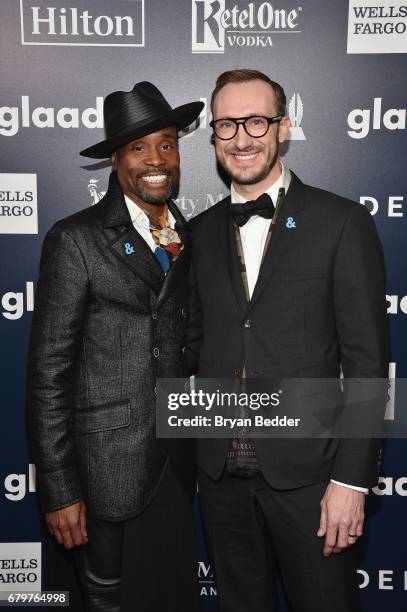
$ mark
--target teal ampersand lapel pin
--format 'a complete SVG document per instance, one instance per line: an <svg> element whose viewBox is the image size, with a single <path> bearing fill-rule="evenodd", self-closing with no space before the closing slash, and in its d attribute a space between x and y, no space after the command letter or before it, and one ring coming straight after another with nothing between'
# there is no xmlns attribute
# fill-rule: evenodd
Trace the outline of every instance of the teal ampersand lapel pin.
<svg viewBox="0 0 407 612"><path fill-rule="evenodd" d="M135 251L133 246L128 242L124 245L125 254L126 253L128 255L133 254Z"/></svg>
<svg viewBox="0 0 407 612"><path fill-rule="evenodd" d="M286 228L290 229L294 229L296 228L296 224L293 218L294 217L288 217L286 223Z"/></svg>

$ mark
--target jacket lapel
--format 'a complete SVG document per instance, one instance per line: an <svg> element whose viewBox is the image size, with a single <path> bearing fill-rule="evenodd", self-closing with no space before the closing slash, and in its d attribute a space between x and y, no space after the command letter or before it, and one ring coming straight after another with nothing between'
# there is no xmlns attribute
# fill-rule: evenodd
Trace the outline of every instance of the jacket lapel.
<svg viewBox="0 0 407 612"><path fill-rule="evenodd" d="M178 257L172 264L161 287L158 297L157 308L159 308L174 290L183 280L188 278L188 274L190 257L190 241L187 223L185 219L173 201L168 201L168 207L175 219L175 229L180 235L183 247Z"/></svg>
<svg viewBox="0 0 407 612"><path fill-rule="evenodd" d="M230 212L231 199L229 195L225 200L224 207L224 213L223 222L220 226L221 235L219 244L225 244L226 248L226 258L230 277L232 285L238 304L243 311L247 311L247 302L242 279L240 262L238 254L234 227Z"/></svg>
<svg viewBox="0 0 407 612"><path fill-rule="evenodd" d="M258 279L253 292L249 307L249 312L261 295L276 269L284 259L284 255L289 249L294 248L301 231L301 213L305 203L304 198L304 190L302 182L292 172L292 179L275 226L272 233L271 238L260 269ZM295 227L292 227L292 223L295 223Z"/></svg>
<svg viewBox="0 0 407 612"><path fill-rule="evenodd" d="M114 229L115 237L108 242L108 247L122 263L129 268L159 295L164 279L164 274L157 260L148 245L133 226L124 198L123 193L117 180L116 172L111 172L108 191L100 204L102 208L103 225L104 229Z"/></svg>

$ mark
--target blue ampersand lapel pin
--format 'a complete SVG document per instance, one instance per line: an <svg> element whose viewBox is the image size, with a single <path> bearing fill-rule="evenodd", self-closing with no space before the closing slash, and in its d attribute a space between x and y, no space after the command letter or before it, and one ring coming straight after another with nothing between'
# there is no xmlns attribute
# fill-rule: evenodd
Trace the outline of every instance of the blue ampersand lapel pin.
<svg viewBox="0 0 407 612"><path fill-rule="evenodd" d="M296 224L293 218L292 217L288 217L286 223L286 228L290 229L294 229L296 228Z"/></svg>
<svg viewBox="0 0 407 612"><path fill-rule="evenodd" d="M125 253L128 255L133 254L135 252L133 246L128 242L124 244Z"/></svg>

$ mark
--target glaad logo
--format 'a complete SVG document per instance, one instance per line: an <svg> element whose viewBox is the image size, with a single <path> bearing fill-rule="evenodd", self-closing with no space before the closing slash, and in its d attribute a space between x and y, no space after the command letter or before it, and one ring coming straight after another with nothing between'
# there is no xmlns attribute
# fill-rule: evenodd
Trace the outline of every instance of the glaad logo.
<svg viewBox="0 0 407 612"><path fill-rule="evenodd" d="M389 196L387 202L387 216L390 218L403 218L404 216L403 208L404 200L404 196ZM379 201L375 198L371 196L361 196L359 200L361 204L366 206L372 216L376 215L379 210Z"/></svg>
<svg viewBox="0 0 407 612"><path fill-rule="evenodd" d="M400 309L403 314L407 314L407 295L402 297L392 294L394 295L386 295L386 300L388 305L387 308L387 314L398 314Z"/></svg>
<svg viewBox="0 0 407 612"><path fill-rule="evenodd" d="M298 22L302 7L290 9L275 9L270 2L263 2L257 7L254 2L248 3L244 9L236 3L231 9L226 9L226 0L192 0L192 53L224 53L226 45L230 47L273 47L271 34L292 33L300 33Z"/></svg>
<svg viewBox="0 0 407 612"><path fill-rule="evenodd" d="M14 502L20 501L25 498L27 493L36 493L36 472L34 464L29 464L28 469L28 478L26 474L9 474L4 481L4 485L6 493L4 494L7 499Z"/></svg>
<svg viewBox="0 0 407 612"><path fill-rule="evenodd" d="M33 126L39 128L53 128L57 126L67 129L70 128L78 128L82 126L90 129L99 128L103 128L103 97L96 97L96 106L84 109L81 113L78 107L63 107L57 110L51 107L44 107L42 106L31 108L30 100L29 96L22 95L21 98L21 103L20 107L14 106L13 107L5 106L0 107L0 135L5 136L15 136L19 131L20 127L29 128Z"/></svg>
<svg viewBox="0 0 407 612"><path fill-rule="evenodd" d="M26 291L25 295L21 292L7 292L2 297L1 303L3 310L2 314L5 319L12 320L18 320L24 315L24 299L25 301L27 312L32 312L34 309L34 282L26 282Z"/></svg>
<svg viewBox="0 0 407 612"><path fill-rule="evenodd" d="M21 36L23 45L93 46L100 46L141 47L145 45L144 4L144 0L117 0L113 2L105 0L86 0L86 3L75 0L70 0L68 8L64 6L49 6L48 0L20 0ZM54 0L53 5L65 4L60 0ZM82 5L86 4L86 11Z"/></svg>
<svg viewBox="0 0 407 612"><path fill-rule="evenodd" d="M200 101L204 103L204 107L201 113L194 123L181 130L179 134L180 138L185 139L190 137L197 132L197 130L205 129L207 126L207 97L200 97Z"/></svg>
<svg viewBox="0 0 407 612"><path fill-rule="evenodd" d="M21 542L13 543L0 543L0 591L11 591L15 590L22 591L41 591L41 542ZM14 585L19 585L17 590Z"/></svg>
<svg viewBox="0 0 407 612"><path fill-rule="evenodd" d="M349 0L348 29L347 54L368 53L407 53L407 6L405 0L382 0L379 4L364 0Z"/></svg>
<svg viewBox="0 0 407 612"><path fill-rule="evenodd" d="M106 192L106 190L102 191L99 191L97 185L99 181L98 179L90 179L87 187L90 194L92 198L92 200L91 204L94 205L98 203L104 196Z"/></svg>
<svg viewBox="0 0 407 612"><path fill-rule="evenodd" d="M406 109L397 109L393 108L389 109L382 114L382 98L374 98L373 108L372 125L372 130L378 130L382 129L382 120L384 128L391 130L402 130L406 129ZM363 139L369 134L371 125L371 109L354 109L349 114L347 120L349 128L348 134L351 138L358 139Z"/></svg>
<svg viewBox="0 0 407 612"><path fill-rule="evenodd" d="M407 497L407 477L402 477L395 479L392 477L379 477L379 482L376 487L372 488L372 492L376 495L381 496L391 496L395 493L400 496Z"/></svg>
<svg viewBox="0 0 407 612"><path fill-rule="evenodd" d="M303 130L301 126L301 122L303 117L303 104L300 96L298 93L294 93L289 103L288 108L288 112L291 122L291 126L289 131L288 140L306 140Z"/></svg>
<svg viewBox="0 0 407 612"><path fill-rule="evenodd" d="M38 234L37 193L37 174L2 173L0 176L0 234Z"/></svg>

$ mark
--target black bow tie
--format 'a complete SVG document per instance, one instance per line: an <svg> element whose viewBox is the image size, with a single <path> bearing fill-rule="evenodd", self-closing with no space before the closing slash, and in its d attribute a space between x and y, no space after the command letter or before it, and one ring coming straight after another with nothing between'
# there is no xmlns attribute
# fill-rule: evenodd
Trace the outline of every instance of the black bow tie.
<svg viewBox="0 0 407 612"><path fill-rule="evenodd" d="M250 217L257 215L268 219L272 219L275 209L274 205L271 198L267 193L264 193L255 200L246 202L242 204L232 204L231 206L232 216L235 223L241 228L248 221Z"/></svg>

